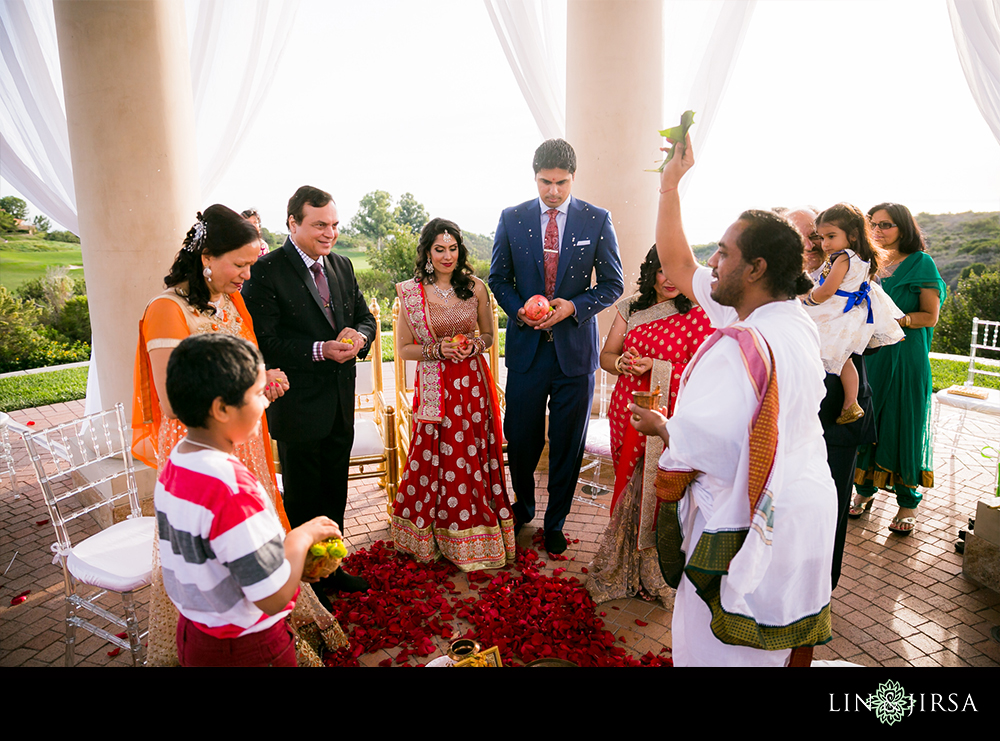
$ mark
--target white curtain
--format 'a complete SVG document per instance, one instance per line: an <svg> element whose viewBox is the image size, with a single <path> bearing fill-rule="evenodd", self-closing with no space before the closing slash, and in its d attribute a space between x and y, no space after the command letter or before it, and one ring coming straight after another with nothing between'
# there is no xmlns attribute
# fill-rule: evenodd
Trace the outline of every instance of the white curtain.
<svg viewBox="0 0 1000 741"><path fill-rule="evenodd" d="M0 175L44 214L73 232L78 232L77 213L52 3L4 0L0 5Z"/></svg>
<svg viewBox="0 0 1000 741"><path fill-rule="evenodd" d="M566 107L566 4L565 0L483 0L514 76L542 135L546 139L563 137L565 133Z"/></svg>
<svg viewBox="0 0 1000 741"><path fill-rule="evenodd" d="M50 0L0 0L0 175L40 211L71 231L79 232L53 9ZM186 5L202 196L208 196L224 175L266 99L298 9L299 0L188 0Z"/></svg>
<svg viewBox="0 0 1000 741"><path fill-rule="evenodd" d="M756 0L665 0L664 8L664 127L677 125L684 110L694 110L696 125L690 130L695 150L703 158L710 133L737 61L756 4ZM682 194L692 178L688 177L682 183Z"/></svg>
<svg viewBox="0 0 1000 741"><path fill-rule="evenodd" d="M707 140L732 73L756 4L755 0L664 0L664 128L677 123L683 110L695 110L697 124L691 132L700 155L704 153ZM509 64L539 129L545 138L562 137L565 132L566 3L553 0L483 0ZM683 182L687 187L690 177Z"/></svg>
<svg viewBox="0 0 1000 741"><path fill-rule="evenodd" d="M947 4L957 51L968 84L979 109L996 139L1000 144L1000 0L948 0Z"/></svg>
<svg viewBox="0 0 1000 741"><path fill-rule="evenodd" d="M79 231L53 6L50 0L0 0L0 175L40 211L75 234ZM298 0L188 0L186 5L199 166L202 197L208 196L228 169L267 96L298 9ZM85 412L91 413L102 409L95 356L92 352Z"/></svg>

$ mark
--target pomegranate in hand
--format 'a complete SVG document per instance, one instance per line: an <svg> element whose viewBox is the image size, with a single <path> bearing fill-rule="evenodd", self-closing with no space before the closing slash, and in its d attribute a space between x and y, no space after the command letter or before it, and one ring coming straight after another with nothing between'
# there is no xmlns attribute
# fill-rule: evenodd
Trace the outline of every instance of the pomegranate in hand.
<svg viewBox="0 0 1000 741"><path fill-rule="evenodd" d="M524 305L525 316L532 321L541 321L549 312L553 310L545 296L541 295L534 295Z"/></svg>

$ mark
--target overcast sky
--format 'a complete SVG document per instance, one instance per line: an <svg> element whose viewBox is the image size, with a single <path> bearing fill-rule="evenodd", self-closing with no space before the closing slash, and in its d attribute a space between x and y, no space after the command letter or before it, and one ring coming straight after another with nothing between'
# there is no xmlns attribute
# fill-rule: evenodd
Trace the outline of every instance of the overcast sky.
<svg viewBox="0 0 1000 741"><path fill-rule="evenodd" d="M944 0L783 0L760 0L706 149L698 154L697 175L684 199L685 223L692 243L714 241L744 208L810 203L822 208L844 199L865 208L884 200L903 202L915 212L1000 211L1000 148L974 103L959 64ZM380 188L396 197L411 191L433 216L448 216L469 231L492 233L502 208L534 196L530 158L541 137L513 77L483 5L472 0L303 0L293 35L271 90L271 98L224 180L203 201L258 208L268 229L283 230L285 202L297 186L307 182L332 192L347 222L365 193Z"/></svg>

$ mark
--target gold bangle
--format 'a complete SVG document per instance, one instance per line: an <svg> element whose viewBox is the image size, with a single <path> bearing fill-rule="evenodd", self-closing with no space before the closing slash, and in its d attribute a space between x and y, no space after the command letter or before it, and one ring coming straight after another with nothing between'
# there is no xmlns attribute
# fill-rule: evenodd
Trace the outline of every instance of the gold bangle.
<svg viewBox="0 0 1000 741"><path fill-rule="evenodd" d="M621 365L622 361L625 356L623 355L619 355L614 364L620 375L625 373Z"/></svg>

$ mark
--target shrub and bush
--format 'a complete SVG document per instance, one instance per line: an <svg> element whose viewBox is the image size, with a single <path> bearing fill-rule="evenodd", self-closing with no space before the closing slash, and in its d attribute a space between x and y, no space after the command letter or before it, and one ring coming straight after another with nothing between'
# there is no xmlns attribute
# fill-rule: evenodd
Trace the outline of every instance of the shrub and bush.
<svg viewBox="0 0 1000 741"><path fill-rule="evenodd" d="M974 271L959 280L957 291L948 296L941 308L938 324L935 329L932 349L937 352L968 355L971 339L972 321L974 317L995 321L1000 319L1000 273L995 267L978 274Z"/></svg>
<svg viewBox="0 0 1000 741"><path fill-rule="evenodd" d="M65 268L50 268L44 278L37 278L25 283L13 294L0 285L0 373L88 360L90 356L91 330L85 282L81 279L72 279Z"/></svg>

